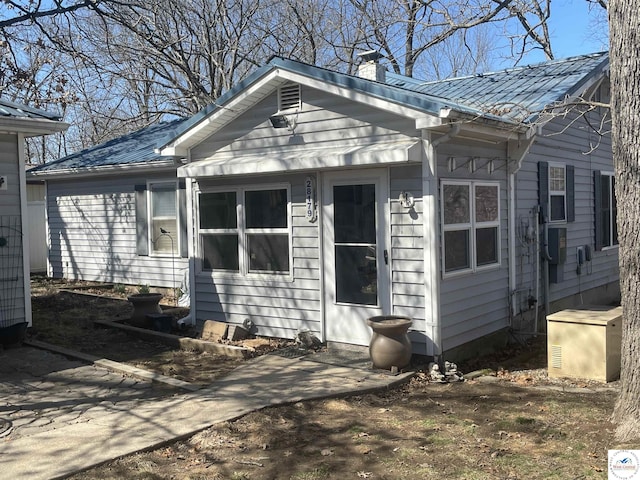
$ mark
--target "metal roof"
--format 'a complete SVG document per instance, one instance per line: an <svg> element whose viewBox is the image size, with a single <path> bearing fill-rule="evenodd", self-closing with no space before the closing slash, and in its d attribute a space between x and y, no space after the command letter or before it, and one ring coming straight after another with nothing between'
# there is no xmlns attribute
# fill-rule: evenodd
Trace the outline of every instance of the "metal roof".
<svg viewBox="0 0 640 480"><path fill-rule="evenodd" d="M61 120L61 116L57 113L53 113L12 102L0 98L0 117L28 118L52 120L57 121Z"/></svg>
<svg viewBox="0 0 640 480"><path fill-rule="evenodd" d="M168 159L157 152L217 112L224 111L226 105L235 97L257 84L266 76L282 70L400 105L432 115L439 116L442 110L453 110L459 113L509 124L519 124L532 121L545 108L565 98L578 94L608 69L608 52L603 52L495 72L431 82L425 82L388 72L385 84L276 56L233 87L213 103L189 118L154 125L35 168L29 174L34 174L66 170L88 170L106 166L139 165Z"/></svg>
<svg viewBox="0 0 640 480"><path fill-rule="evenodd" d="M41 173L52 172L63 170L81 170L112 166L142 164L161 160L166 161L167 157L162 157L155 151L162 139L174 135L177 128L186 120L179 119L171 122L162 122L113 139L99 145L85 149L57 160L35 167L29 171L29 175Z"/></svg>
<svg viewBox="0 0 640 480"><path fill-rule="evenodd" d="M387 83L413 91L431 95L499 116L506 120L521 122L531 122L544 108L580 93L590 80L605 72L608 67L609 57L607 52L579 56L495 72L431 82L421 82L414 79L387 72Z"/></svg>

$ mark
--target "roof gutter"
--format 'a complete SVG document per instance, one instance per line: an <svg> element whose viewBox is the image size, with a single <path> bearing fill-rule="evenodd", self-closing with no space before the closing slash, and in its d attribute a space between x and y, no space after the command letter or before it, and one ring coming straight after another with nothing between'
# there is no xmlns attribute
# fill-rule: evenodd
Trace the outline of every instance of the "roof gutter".
<svg viewBox="0 0 640 480"><path fill-rule="evenodd" d="M28 118L18 118L14 117L4 118L0 116L0 132L9 133L21 133L26 137L46 135L65 131L70 126L67 123L53 120Z"/></svg>
<svg viewBox="0 0 640 480"><path fill-rule="evenodd" d="M124 173L136 173L140 171L148 170L152 168L154 173L158 171L162 172L176 170L180 164L172 159L159 161L140 163L142 164L128 164L108 166L103 166L91 168L68 168L52 170L29 170L26 175L28 179L42 178L45 179L68 179L70 175L76 178L81 177L114 175Z"/></svg>

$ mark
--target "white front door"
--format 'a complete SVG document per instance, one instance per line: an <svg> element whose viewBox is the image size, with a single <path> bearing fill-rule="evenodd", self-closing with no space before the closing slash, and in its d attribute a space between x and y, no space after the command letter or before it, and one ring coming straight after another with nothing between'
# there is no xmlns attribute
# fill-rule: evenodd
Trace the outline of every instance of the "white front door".
<svg viewBox="0 0 640 480"><path fill-rule="evenodd" d="M368 317L390 313L388 253L387 238L387 207L388 191L386 170L368 170L331 173L324 176L323 189L323 232L325 291L325 340L362 345L368 345L371 337L371 330L365 322Z"/></svg>

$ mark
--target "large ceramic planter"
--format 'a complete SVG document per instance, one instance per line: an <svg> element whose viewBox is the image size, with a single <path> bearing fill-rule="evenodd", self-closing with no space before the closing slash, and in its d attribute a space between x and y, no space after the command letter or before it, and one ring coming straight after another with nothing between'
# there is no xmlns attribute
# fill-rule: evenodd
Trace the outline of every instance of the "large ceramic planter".
<svg viewBox="0 0 640 480"><path fill-rule="evenodd" d="M129 321L131 325L142 328L152 328L152 321L146 315L162 313L159 303L163 296L158 293L144 293L142 294L135 294L128 297L128 301L133 305L134 310Z"/></svg>
<svg viewBox="0 0 640 480"><path fill-rule="evenodd" d="M377 316L369 318L367 322L373 331L369 347L369 352L374 368L391 370L395 367L399 370L409 365L412 352L411 344L408 334L408 330L412 323L411 317L397 316L390 315L388 316Z"/></svg>

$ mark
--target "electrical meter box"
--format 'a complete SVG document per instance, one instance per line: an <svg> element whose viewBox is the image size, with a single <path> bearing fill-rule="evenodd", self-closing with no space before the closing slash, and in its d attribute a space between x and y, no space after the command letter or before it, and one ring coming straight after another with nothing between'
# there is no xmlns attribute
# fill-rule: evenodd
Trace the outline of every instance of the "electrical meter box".
<svg viewBox="0 0 640 480"><path fill-rule="evenodd" d="M551 259L549 261L549 279L550 283L561 283L564 279L564 265L566 261L567 229L565 228L548 228L548 252Z"/></svg>
<svg viewBox="0 0 640 480"><path fill-rule="evenodd" d="M547 316L548 362L548 377L565 377L589 379L605 382L616 380L620 374L622 307L598 306L584 306L578 309L568 309Z"/></svg>

